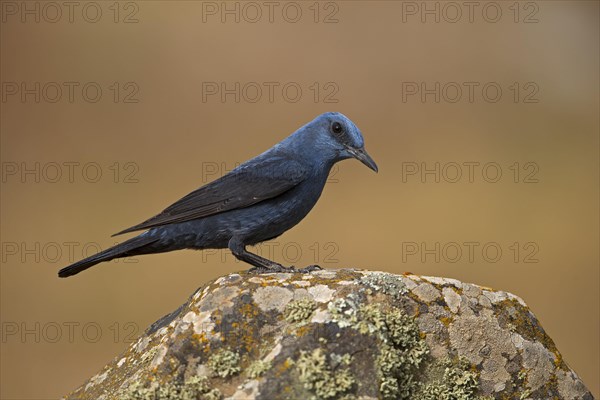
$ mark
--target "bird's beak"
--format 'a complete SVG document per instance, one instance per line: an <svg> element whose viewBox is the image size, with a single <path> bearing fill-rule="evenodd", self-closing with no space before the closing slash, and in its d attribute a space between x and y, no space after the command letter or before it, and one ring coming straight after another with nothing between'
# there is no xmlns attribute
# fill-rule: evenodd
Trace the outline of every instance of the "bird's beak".
<svg viewBox="0 0 600 400"><path fill-rule="evenodd" d="M369 168L377 173L378 172L378 168L375 162L369 155L364 148L362 149L358 149L348 148L348 150L354 157L355 158L360 161Z"/></svg>

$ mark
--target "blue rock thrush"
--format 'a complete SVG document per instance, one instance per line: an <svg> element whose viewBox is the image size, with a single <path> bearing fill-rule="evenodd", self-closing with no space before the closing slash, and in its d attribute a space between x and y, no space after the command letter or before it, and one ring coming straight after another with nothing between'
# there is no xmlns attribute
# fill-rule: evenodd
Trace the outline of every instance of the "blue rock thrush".
<svg viewBox="0 0 600 400"><path fill-rule="evenodd" d="M308 271L321 268L313 265L300 270L283 266L246 250L246 246L255 244L275 238L299 223L309 212L319 199L331 169L336 162L350 158L356 158L377 173L378 167L365 150L362 134L352 121L340 113L329 112L319 116L262 154L242 164L227 174L190 193L155 216L139 224L123 230L115 235L142 230L146 231L120 244L61 269L58 277L67 277L78 273L98 263L118 258L184 249L212 249L229 248L236 258L252 265L251 272Z"/></svg>

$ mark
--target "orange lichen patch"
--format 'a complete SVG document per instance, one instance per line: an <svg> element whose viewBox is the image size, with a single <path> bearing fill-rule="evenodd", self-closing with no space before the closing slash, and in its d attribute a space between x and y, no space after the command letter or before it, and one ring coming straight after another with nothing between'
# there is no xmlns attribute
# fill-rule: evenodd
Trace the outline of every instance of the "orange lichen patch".
<svg viewBox="0 0 600 400"><path fill-rule="evenodd" d="M261 275L260 278L262 280L259 285L263 287L269 286L274 287L272 286L281 287L286 286L293 279L292 275L289 280L287 279L281 279L281 277L277 275L273 275L267 274L265 275Z"/></svg>
<svg viewBox="0 0 600 400"><path fill-rule="evenodd" d="M192 338L199 342L202 346L206 347L210 347L209 343L209 339L207 337L206 332L202 332L198 334L196 333L195 332L192 336Z"/></svg>
<svg viewBox="0 0 600 400"><path fill-rule="evenodd" d="M421 311L419 307L416 307L415 310L414 315L411 316L416 319L417 318L421 315Z"/></svg>
<svg viewBox="0 0 600 400"><path fill-rule="evenodd" d="M513 330L528 340L541 343L544 347L556 355L559 354L557 349L553 341L545 332L537 320L530 311L529 308L522 305L515 299L506 299L497 304L499 316L504 318L513 326ZM512 308L515 312L508 312Z"/></svg>
<svg viewBox="0 0 600 400"><path fill-rule="evenodd" d="M303 336L304 336L312 331L312 329L310 325L301 325L303 326L299 326L295 331L296 336L300 337Z"/></svg>
<svg viewBox="0 0 600 400"><path fill-rule="evenodd" d="M448 285L450 286L446 286L443 288L448 288L452 289L455 293L459 294L459 295L463 293L463 289L455 286L453 285Z"/></svg>
<svg viewBox="0 0 600 400"><path fill-rule="evenodd" d="M211 318L215 326L216 327L220 327L222 323L222 313L221 311L217 309L218 310L214 310L211 315Z"/></svg>
<svg viewBox="0 0 600 400"><path fill-rule="evenodd" d="M294 363L288 358L282 363L276 365L273 370L274 372L275 377L279 378L279 377L283 375L292 367Z"/></svg>
<svg viewBox="0 0 600 400"><path fill-rule="evenodd" d="M457 287L452 285L453 286L448 286L450 287L458 294L462 296L464 292L462 288L461 287Z"/></svg>
<svg viewBox="0 0 600 400"><path fill-rule="evenodd" d="M551 350L554 355L555 355L554 364L556 368L561 369L566 371L570 369L569 368L563 359L562 355L559 353L557 349Z"/></svg>
<svg viewBox="0 0 600 400"><path fill-rule="evenodd" d="M418 304L427 304L428 306L428 303L424 303L418 296L411 291L408 291L405 295L414 301ZM420 315L420 311L418 308L416 316Z"/></svg>
<svg viewBox="0 0 600 400"><path fill-rule="evenodd" d="M213 280L205 286L205 288L208 287L207 293L210 293L221 287L221 285L220 284L216 284L214 280Z"/></svg>
<svg viewBox="0 0 600 400"><path fill-rule="evenodd" d="M243 315L248 318L253 318L259 315L260 311L258 307L252 303L243 303L245 304L241 305L240 309Z"/></svg>
<svg viewBox="0 0 600 400"><path fill-rule="evenodd" d="M558 387L558 378L556 374L552 374L549 379L546 385L545 385L547 389L551 388L555 388Z"/></svg>
<svg viewBox="0 0 600 400"><path fill-rule="evenodd" d="M254 303L245 303L239 307L244 319L238 323L236 322L232 323L232 327L237 329L239 340L239 345L244 348L246 352L250 353L257 348L256 343L259 338L259 326L253 321L256 321L256 317L260 314L260 311Z"/></svg>
<svg viewBox="0 0 600 400"><path fill-rule="evenodd" d="M315 273L311 274L312 278L310 280L311 286L315 286L319 284L330 286L335 285L342 281L353 281L359 279L364 275L356 270L344 269L334 270L335 274L323 274Z"/></svg>
<svg viewBox="0 0 600 400"><path fill-rule="evenodd" d="M179 363L177 359L172 356L170 357L169 358L169 365L174 368L174 369L178 367Z"/></svg>
<svg viewBox="0 0 600 400"><path fill-rule="evenodd" d="M285 360L284 363L281 364L281 370L285 371L286 370L292 367L294 363L293 362L292 360L288 358L288 359Z"/></svg>
<svg viewBox="0 0 600 400"><path fill-rule="evenodd" d="M451 317L442 317L439 319L442 324L447 327L453 322L453 318Z"/></svg>

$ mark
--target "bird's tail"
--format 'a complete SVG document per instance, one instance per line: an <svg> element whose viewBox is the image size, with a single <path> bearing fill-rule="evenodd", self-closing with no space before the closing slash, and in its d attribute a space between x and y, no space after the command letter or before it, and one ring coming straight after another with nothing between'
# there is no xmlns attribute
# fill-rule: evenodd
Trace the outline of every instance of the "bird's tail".
<svg viewBox="0 0 600 400"><path fill-rule="evenodd" d="M108 261L117 258L132 256L146 253L145 248L159 239L159 238L142 235L140 235L105 250L68 266L62 269L58 272L58 276L62 278L72 276L101 262Z"/></svg>

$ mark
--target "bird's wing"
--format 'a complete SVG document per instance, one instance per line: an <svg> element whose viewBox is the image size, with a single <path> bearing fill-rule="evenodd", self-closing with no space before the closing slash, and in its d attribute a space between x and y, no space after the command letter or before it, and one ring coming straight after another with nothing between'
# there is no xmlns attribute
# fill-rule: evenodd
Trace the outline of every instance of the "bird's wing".
<svg viewBox="0 0 600 400"><path fill-rule="evenodd" d="M300 163L291 159L278 156L257 160L253 160L240 166L226 175L188 194L155 216L137 225L133 226L115 234L114 236L129 232L170 224L183 222L208 216L235 209L243 208L280 195L296 186L305 179L308 173L307 169Z"/></svg>

